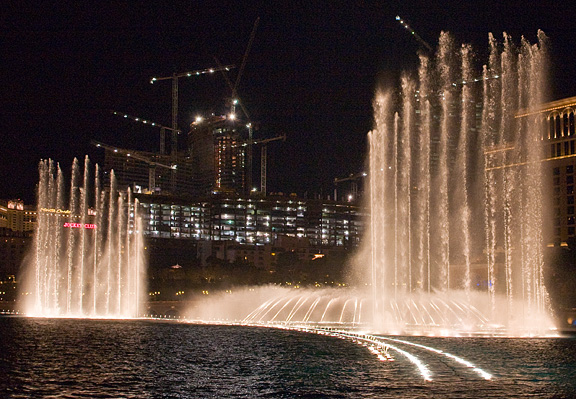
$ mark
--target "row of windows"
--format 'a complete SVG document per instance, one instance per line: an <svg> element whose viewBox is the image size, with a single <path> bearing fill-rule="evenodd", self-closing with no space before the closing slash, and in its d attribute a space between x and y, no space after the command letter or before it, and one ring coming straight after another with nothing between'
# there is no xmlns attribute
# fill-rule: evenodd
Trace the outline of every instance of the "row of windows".
<svg viewBox="0 0 576 399"><path fill-rule="evenodd" d="M575 120L574 112L564 113L562 116L558 114L548 119L548 138L558 138L576 135Z"/></svg>
<svg viewBox="0 0 576 399"><path fill-rule="evenodd" d="M566 141L562 143L554 143L550 145L550 156L554 158L555 157L567 156L576 154L576 140L569 140L571 141Z"/></svg>
<svg viewBox="0 0 576 399"><path fill-rule="evenodd" d="M362 230L361 214L352 208L340 206L310 207L301 202L288 201L289 206L280 206L273 201L246 203L237 204L214 204L204 203L202 207L186 207L179 205L142 204L146 229L145 234L157 237L222 240L234 240L240 243L269 243L280 234L309 239L313 244L336 245L357 244ZM287 203L283 200L282 205Z"/></svg>

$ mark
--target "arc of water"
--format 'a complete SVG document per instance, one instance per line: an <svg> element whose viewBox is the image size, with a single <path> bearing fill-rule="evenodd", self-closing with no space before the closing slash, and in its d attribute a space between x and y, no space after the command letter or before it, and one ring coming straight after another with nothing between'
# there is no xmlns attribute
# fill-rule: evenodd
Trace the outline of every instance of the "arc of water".
<svg viewBox="0 0 576 399"><path fill-rule="evenodd" d="M257 308L248 314L248 315L242 320L246 322L249 321L254 321L257 317L257 315L269 306L273 301L273 299L269 299Z"/></svg>
<svg viewBox="0 0 576 399"><path fill-rule="evenodd" d="M276 319L283 310L288 307L288 305L296 298L290 298L284 303L276 313L270 320L272 322L276 320Z"/></svg>
<svg viewBox="0 0 576 399"><path fill-rule="evenodd" d="M326 314L332 303L336 300L335 298L331 298L328 302L324 310L320 319L320 323L322 323L324 320Z"/></svg>
<svg viewBox="0 0 576 399"><path fill-rule="evenodd" d="M313 312L317 306L320 301L321 297L317 297L312 304L306 313L303 320L304 322L308 323Z"/></svg>
<svg viewBox="0 0 576 399"><path fill-rule="evenodd" d="M308 300L308 298L303 296L301 296L296 304L292 309L287 319L288 322L292 321L292 320L298 312L304 305Z"/></svg>

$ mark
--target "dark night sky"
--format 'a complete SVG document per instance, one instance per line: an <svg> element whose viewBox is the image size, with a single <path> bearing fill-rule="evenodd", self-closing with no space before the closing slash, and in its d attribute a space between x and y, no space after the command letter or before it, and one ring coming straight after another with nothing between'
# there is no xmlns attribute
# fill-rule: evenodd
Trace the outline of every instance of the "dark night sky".
<svg viewBox="0 0 576 399"><path fill-rule="evenodd" d="M260 128L255 134L261 138L286 133L289 140L269 146L269 191L330 193L333 179L362 170L367 132L372 128L371 104L379 79L396 77L402 69L415 67L418 42L394 20L398 13L428 42L434 46L441 30L451 31L459 42L471 42L480 53L485 51L488 31L501 37L502 31L534 41L537 29L545 30L551 41L552 77L551 100L576 95L576 8L566 2L542 1L312 1L241 1L85 2L65 1L3 2L0 17L0 82L0 198L22 197L27 203L33 202L37 163L42 158L54 158L68 169L73 157L88 154L97 161L104 155L90 146L90 139L142 150L158 149L158 130L126 121L106 112L110 108L170 125L171 89L169 81L149 84L150 77L215 66L214 56L224 64L240 64L255 19L260 16L260 23L239 89L239 96ZM220 74L180 80L180 126L184 129L198 112L224 111L224 99L231 94ZM234 81L237 69L229 76Z"/></svg>

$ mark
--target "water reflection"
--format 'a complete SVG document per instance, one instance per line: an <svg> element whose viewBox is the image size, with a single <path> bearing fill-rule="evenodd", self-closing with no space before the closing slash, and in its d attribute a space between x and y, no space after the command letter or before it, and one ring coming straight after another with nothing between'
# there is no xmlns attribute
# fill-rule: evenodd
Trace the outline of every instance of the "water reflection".
<svg viewBox="0 0 576 399"><path fill-rule="evenodd" d="M321 397L326 398L405 397L525 397L532 394L541 397L573 397L576 393L576 339L512 339L405 337L400 340L427 346L473 361L476 366L493 374L494 379L487 381L463 367L455 367L454 362L433 352L400 342L392 345L417 355L431 371L433 380L426 383L406 358L392 353L395 361L381 361L362 346L328 336L268 328L187 324L170 322L97 320L43 319L0 317L0 375L0 397L124 397L128 398L183 397Z"/></svg>

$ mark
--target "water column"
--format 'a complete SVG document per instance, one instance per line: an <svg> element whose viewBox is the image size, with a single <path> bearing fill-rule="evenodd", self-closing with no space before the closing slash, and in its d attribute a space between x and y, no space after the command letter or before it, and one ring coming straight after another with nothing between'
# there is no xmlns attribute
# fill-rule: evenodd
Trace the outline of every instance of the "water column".
<svg viewBox="0 0 576 399"><path fill-rule="evenodd" d="M66 311L67 315L77 311L78 310L73 308L74 290L75 286L74 277L76 270L76 260L75 256L76 238L76 229L72 228L68 229L67 252L67 274L66 278L67 284ZM74 157L72 168L72 172L69 205L70 214L69 215L69 223L75 223L75 217L78 213L77 208L77 193L78 189L77 184L79 170L78 160Z"/></svg>
<svg viewBox="0 0 576 399"><path fill-rule="evenodd" d="M48 249L42 245L36 245L35 252L35 265L34 272L35 284L34 288L35 296L34 305L36 310L40 310L41 305L47 302L47 294L44 288L47 274L49 270L47 266L49 263L45 259ZM48 179L49 172L47 162L43 161L39 166L40 181L38 187L38 226L44 227L37 230L36 235L38 242L45 242L46 238L48 232L46 228L47 224L45 220L46 214L41 210L49 206L47 191Z"/></svg>
<svg viewBox="0 0 576 399"><path fill-rule="evenodd" d="M116 218L116 209L115 205L117 196L116 185L116 179L113 169L110 173L110 189L108 201L108 221L107 244L107 259L106 266L104 296L105 294L105 314L111 314L111 304L112 300L111 296L112 292L112 280L113 255L115 254L114 245L114 226Z"/></svg>
<svg viewBox="0 0 576 399"><path fill-rule="evenodd" d="M500 77L501 83L500 112L500 129L498 139L498 146L503 148L509 145L513 146L511 150L504 152L506 156L504 160L505 164L514 163L520 156L520 149L516 144L516 133L513 128L514 116L518 104L517 100L518 94L516 67L511 40L509 36L504 33L504 49L501 55L501 72ZM520 225L514 216L513 212L517 204L516 200L515 189L519 188L518 183L517 169L512 167L505 167L501 175L503 195L504 251L505 259L504 266L505 272L504 279L506 296L508 301L508 312L512 312L514 305L514 291L516 282L513 274L514 266L514 257L515 239L519 244L522 234L519 230Z"/></svg>
<svg viewBox="0 0 576 399"><path fill-rule="evenodd" d="M416 91L417 97L420 125L420 130L413 129L418 143L417 159L418 165L417 181L418 185L417 200L418 221L416 229L417 229L418 245L417 260L419 267L419 288L430 293L431 289L430 232L430 198L431 180L430 163L432 116L430 97L432 93L430 83L430 60L427 56L420 55L420 66L418 70L418 76L419 90Z"/></svg>
<svg viewBox="0 0 576 399"><path fill-rule="evenodd" d="M123 233L125 232L125 225L126 221L124 212L120 212L125 208L125 200L123 194L119 193L117 201L117 208L118 212L117 223L115 227L116 234L115 247L115 253L114 262L116 263L115 268L115 272L113 276L115 287L115 300L114 305L115 313L121 312L122 308L122 293L123 273L125 268L124 263L124 241L125 237Z"/></svg>
<svg viewBox="0 0 576 399"><path fill-rule="evenodd" d="M133 230L134 239L133 243L135 260L133 263L134 274L130 277L129 281L132 281L135 286L134 289L134 293L136 300L131 311L133 314L138 315L141 308L141 301L143 290L143 284L141 276L143 274L142 265L144 258L143 253L144 249L143 230L143 222L140 213L140 204L138 199L134 199L134 214L133 218L134 222L134 232Z"/></svg>
<svg viewBox="0 0 576 399"><path fill-rule="evenodd" d="M435 201L437 217L436 227L439 238L437 260L440 267L440 275L439 288L443 291L447 291L450 287L450 254L449 185L449 160L450 154L449 149L450 137L453 127L455 99L452 86L457 79L454 71L453 60L455 50L453 40L446 32L442 32L439 41L437 67L440 78L440 88L441 92L440 105L440 125L438 151L438 160L436 180L438 191Z"/></svg>
<svg viewBox="0 0 576 399"><path fill-rule="evenodd" d="M494 159L498 159L499 154L494 148L497 141L497 134L499 130L498 105L497 101L500 89L500 80L494 77L500 74L499 54L496 41L493 35L489 34L490 55L488 65L483 66L483 92L481 136L481 163L483 172L481 176L484 188L484 226L485 232L487 292L489 297L492 318L496 313L495 290L496 279L495 271L497 240L497 188L495 184L497 171L492 169L495 165Z"/></svg>
<svg viewBox="0 0 576 399"><path fill-rule="evenodd" d="M101 257L101 244L100 246L101 236L100 229L103 228L103 198L101 190L99 165L96 165L95 169L94 188L95 212L96 216L95 220L96 228L94 232L93 243L93 247L92 282L92 314L95 315L98 313L97 304L99 299L98 295L100 287L99 280L99 264Z"/></svg>
<svg viewBox="0 0 576 399"><path fill-rule="evenodd" d="M400 217L399 217L401 229L400 234L401 244L399 244L402 274L401 274L402 284L404 291L411 292L413 288L412 273L412 183L412 142L415 130L414 115L415 83L404 74L401 81L402 92L401 96L402 100L402 125L399 143L399 162L397 163L399 171L399 189L401 201L400 204Z"/></svg>
<svg viewBox="0 0 576 399"><path fill-rule="evenodd" d="M127 212L126 224L124 228L126 232L124 243L125 262L124 271L122 275L122 279L124 286L122 290L123 294L132 294L134 291L134 287L132 287L131 280L133 273L131 262L134 255L133 250L132 233L132 218L130 217L133 213L132 204L132 195L131 190L129 187L126 194L127 198L126 204ZM123 312L128 311L132 305L129 301L124 301L121 308Z"/></svg>
<svg viewBox="0 0 576 399"><path fill-rule="evenodd" d="M399 117L398 113L395 113L393 123L393 134L391 142L392 149L391 160L388 164L392 169L392 179L391 183L393 195L393 228L394 234L393 238L394 270L392 283L394 287L394 300L398 300L398 292L400 284L400 278L401 269L399 247L402 242L402 233L400 233L399 218L400 212L399 205L399 174L398 172L401 167L399 164L398 149L400 137L399 122Z"/></svg>
<svg viewBox="0 0 576 399"><path fill-rule="evenodd" d="M540 161L543 155L540 140L540 125L529 118L522 118L522 122L517 129L524 133L519 139L526 159L526 167L521 169L524 193L523 212L525 216L522 220L522 231L526 234L523 238L522 252L525 256L523 260L523 278L522 282L524 299L528 304L528 312L542 312L548 304L547 294L544 287L543 270L543 255L541 245L537 245L543 240L541 219L543 221L542 206L544 199L542 193L542 174ZM525 40L522 40L520 57L523 62L520 68L519 86L522 90L522 95L519 101L523 108L528 108L531 102L542 103L544 98L544 88L547 87L544 72L548 66L546 60L546 44L547 38L540 30L538 34L539 45L532 45Z"/></svg>
<svg viewBox="0 0 576 399"><path fill-rule="evenodd" d="M390 140L394 140L388 114L391 101L391 93L383 93L378 95L374 103L376 126L368 135L370 172L369 178L370 202L370 243L373 320L374 325L381 325L386 317L382 312L383 301L389 298L392 293L389 288L393 278L394 257L393 253L394 245L389 242L395 238L386 231L392 231L394 203L390 191L387 187L392 180L389 167L391 163ZM392 271L387 272L391 267Z"/></svg>
<svg viewBox="0 0 576 399"><path fill-rule="evenodd" d="M463 45L460 50L461 58L462 83L461 90L461 112L460 119L461 123L457 146L456 163L455 168L457 185L455 195L454 194L458 216L456 224L462 235L461 247L464 263L464 276L461 286L465 289L466 296L469 300L471 285L471 269L470 252L471 248L470 227L471 212L468 195L468 174L470 170L469 155L471 151L469 147L469 134L473 131L475 114L474 99L471 85L473 84L474 78L472 68L472 49L470 45Z"/></svg>
<svg viewBox="0 0 576 399"><path fill-rule="evenodd" d="M84 302L86 286L85 283L85 278L87 262L86 258L87 252L87 245L86 229L83 227L80 230L80 240L79 269L77 287L79 288L78 293L78 300L80 309L80 313L84 313ZM89 175L90 165L88 156L85 157L84 167L83 184L80 193L80 223L82 227L86 225L88 213L89 181Z"/></svg>
<svg viewBox="0 0 576 399"><path fill-rule="evenodd" d="M64 200L64 182L62 172L50 159L39 162L38 207L37 227L34 234L33 251L22 286L25 293L32 292L25 304L26 314L37 316L95 317L130 317L139 314L141 300L138 296L144 292L143 277L145 270L144 265L142 227L136 208L135 201L129 191L124 197L117 194L115 177L111 172L111 186L106 194L101 188L98 165L92 188L89 158L85 158L84 171L80 170L78 160L74 160L71 173L70 196L69 201ZM82 172L84 182L77 184ZM91 202L95 208L89 210ZM64 209L66 201L69 209Z"/></svg>

